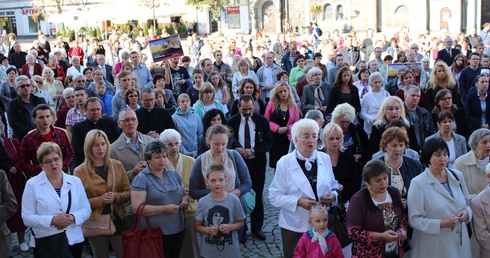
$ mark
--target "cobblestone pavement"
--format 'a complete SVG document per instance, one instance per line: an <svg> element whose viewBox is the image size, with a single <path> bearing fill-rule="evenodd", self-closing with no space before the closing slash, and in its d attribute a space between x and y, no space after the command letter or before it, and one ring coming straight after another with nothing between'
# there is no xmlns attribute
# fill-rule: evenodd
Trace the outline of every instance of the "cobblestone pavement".
<svg viewBox="0 0 490 258"><path fill-rule="evenodd" d="M265 218L263 230L267 238L265 241L259 240L252 236L250 229L248 232L248 239L246 243L241 245L240 246L242 257L247 258L256 258L260 257L275 258L282 257L282 241L280 233L280 229L277 224L278 216L278 210L269 203L268 196L268 188L273 178L274 173L272 169L268 168L266 178L266 183L264 189L264 202ZM28 252L22 252L19 247L17 239L14 233L12 240L14 244L13 250L14 258L27 257L33 257L32 249ZM84 251L82 258L88 258L93 257ZM26 240L30 238L26 235ZM115 257L113 254L111 258ZM249 223L249 229L251 228Z"/></svg>

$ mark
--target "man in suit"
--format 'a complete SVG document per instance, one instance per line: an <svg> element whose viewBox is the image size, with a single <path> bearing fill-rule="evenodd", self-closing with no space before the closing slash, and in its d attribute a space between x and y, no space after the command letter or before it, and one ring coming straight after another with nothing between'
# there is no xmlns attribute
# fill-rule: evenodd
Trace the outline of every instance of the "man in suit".
<svg viewBox="0 0 490 258"><path fill-rule="evenodd" d="M240 98L238 102L239 113L230 118L229 124L233 129L235 135L242 147L236 149L243 158L249 171L252 182L252 187L256 194L256 204L254 209L250 216L252 230L252 234L260 240L265 240L266 237L262 230L264 218L264 213L262 197L265 182L266 162L266 154L272 147L272 136L268 120L263 116L253 112L254 106L254 99L249 95L244 94ZM240 236L241 242L245 239Z"/></svg>
<svg viewBox="0 0 490 258"><path fill-rule="evenodd" d="M451 66L453 62L455 56L461 53L460 50L452 48L453 41L451 37L446 37L445 40L445 48L441 50L438 51L438 54L437 59L439 59L443 61L449 66Z"/></svg>
<svg viewBox="0 0 490 258"><path fill-rule="evenodd" d="M10 52L9 57L9 63L10 65L14 65L17 69L18 70L20 70L25 63L26 65L26 59L27 53L22 51L21 50L21 46L17 41L13 46L13 51Z"/></svg>
<svg viewBox="0 0 490 258"><path fill-rule="evenodd" d="M91 97L86 100L84 104L84 108L87 115L87 119L74 125L72 131L72 144L75 155L74 159L72 163L72 169L75 168L83 162L85 158L85 156L83 148L86 134L91 130L96 129L101 130L105 132L108 138L110 143L115 142L121 133L117 130L117 126L114 120L109 118L101 118L102 102L98 97Z"/></svg>
<svg viewBox="0 0 490 258"><path fill-rule="evenodd" d="M106 64L106 57L103 55L99 54L96 58L97 62L97 68L102 69L102 70L104 73L104 79L108 81L113 85L114 85L114 78L112 73L113 69L113 67L109 65Z"/></svg>
<svg viewBox="0 0 490 258"><path fill-rule="evenodd" d="M137 128L140 133L146 134L154 138L158 138L161 132L162 132L166 129L175 129L175 125L169 111L159 107L155 107L155 93L153 88L147 88L149 87L141 89L141 95L142 107L135 112L137 116L139 121Z"/></svg>

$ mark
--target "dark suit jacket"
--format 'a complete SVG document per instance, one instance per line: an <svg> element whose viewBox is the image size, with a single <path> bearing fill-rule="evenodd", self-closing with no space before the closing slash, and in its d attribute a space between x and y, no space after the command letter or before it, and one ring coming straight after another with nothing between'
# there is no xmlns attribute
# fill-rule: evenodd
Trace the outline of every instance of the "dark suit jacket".
<svg viewBox="0 0 490 258"><path fill-rule="evenodd" d="M117 123L112 119L102 118L96 123L91 122L87 119L81 122L74 124L72 130L72 139L71 141L75 156L71 166L72 170L82 163L85 158L83 147L86 135L90 130L97 129L101 130L105 132L108 138L110 143L112 143L118 139L120 133L117 129Z"/></svg>
<svg viewBox="0 0 490 258"><path fill-rule="evenodd" d="M251 173L256 171L256 173L265 173L266 167L266 154L272 147L272 136L270 128L269 121L263 116L255 113L250 117L255 124L255 144L254 148L255 154L256 168L254 169L248 168ZM229 126L232 128L236 139L238 139L240 123L241 119L241 114L239 113L230 118L228 122Z"/></svg>
<svg viewBox="0 0 490 258"><path fill-rule="evenodd" d="M105 66L106 72L106 77L108 78L104 78L112 84L114 85L114 78L112 73L113 69L113 67L109 65L106 64Z"/></svg>
<svg viewBox="0 0 490 258"><path fill-rule="evenodd" d="M471 132L480 128L481 127L481 123L482 111L479 97L478 96L478 90L468 94L467 99L465 105L465 109L467 118L470 128ZM486 99L486 109L485 113L486 123L490 125L490 94Z"/></svg>
<svg viewBox="0 0 490 258"><path fill-rule="evenodd" d="M37 63L35 63L34 66L34 73L32 74L42 76L42 73L43 69L41 65ZM21 75L25 75L30 78L31 78L29 71L28 64L26 64L22 66L22 68Z"/></svg>
<svg viewBox="0 0 490 258"><path fill-rule="evenodd" d="M451 51L451 57L449 54L446 49L441 49L443 50L438 51L438 54L437 59L443 60L448 66L451 66L456 55L460 54L461 53L460 50L452 48Z"/></svg>
<svg viewBox="0 0 490 258"><path fill-rule="evenodd" d="M159 134L166 129L176 129L172 118L169 112L163 108L155 107L151 111L141 108L135 111L138 119L138 125L137 130L143 134L146 134L151 131L154 131Z"/></svg>

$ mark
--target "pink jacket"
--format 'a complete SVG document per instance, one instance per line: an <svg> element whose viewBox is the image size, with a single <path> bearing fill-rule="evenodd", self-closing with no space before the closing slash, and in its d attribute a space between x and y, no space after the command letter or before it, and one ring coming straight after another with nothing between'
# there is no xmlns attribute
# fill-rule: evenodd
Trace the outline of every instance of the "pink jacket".
<svg viewBox="0 0 490 258"><path fill-rule="evenodd" d="M309 230L308 232L305 232L299 241L294 251L294 258L345 258L342 252L342 248L339 241L334 233L330 230L325 239L328 249L324 256L318 242L319 241L311 242L313 235L313 231Z"/></svg>
<svg viewBox="0 0 490 258"><path fill-rule="evenodd" d="M289 119L287 123L288 131L287 135L289 140L291 140L291 129L292 127L295 122L299 121L299 109L296 103L294 108L289 107ZM270 128L272 132L277 132L277 131L280 126L274 122L270 121L272 114L275 110L276 109L276 105L271 100L267 105L264 116L265 116L269 122Z"/></svg>

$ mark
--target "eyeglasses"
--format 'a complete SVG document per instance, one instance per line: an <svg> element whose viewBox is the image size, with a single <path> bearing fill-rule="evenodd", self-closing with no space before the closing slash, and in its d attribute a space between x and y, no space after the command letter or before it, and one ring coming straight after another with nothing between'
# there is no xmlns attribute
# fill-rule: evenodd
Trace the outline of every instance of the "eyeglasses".
<svg viewBox="0 0 490 258"><path fill-rule="evenodd" d="M305 140L309 140L311 139L316 140L318 139L318 135L313 135L303 134L305 135L300 135L299 138Z"/></svg>
<svg viewBox="0 0 490 258"><path fill-rule="evenodd" d="M30 84L22 84L24 85L20 85L17 87L22 88L29 87L32 85Z"/></svg>
<svg viewBox="0 0 490 258"><path fill-rule="evenodd" d="M57 156L59 157L55 157L55 158L42 161L43 166L44 165L47 165L53 163L53 162L56 163L60 161L61 159L61 157Z"/></svg>
<svg viewBox="0 0 490 258"><path fill-rule="evenodd" d="M43 81L34 81L39 84L43 84Z"/></svg>
<svg viewBox="0 0 490 258"><path fill-rule="evenodd" d="M75 82L80 83L87 82L84 80L78 80Z"/></svg>
<svg viewBox="0 0 490 258"><path fill-rule="evenodd" d="M135 122L137 121L137 118L133 117L132 118L128 118L120 120L118 120L124 123Z"/></svg>
<svg viewBox="0 0 490 258"><path fill-rule="evenodd" d="M133 98L140 97L138 95L128 95L128 98Z"/></svg>

